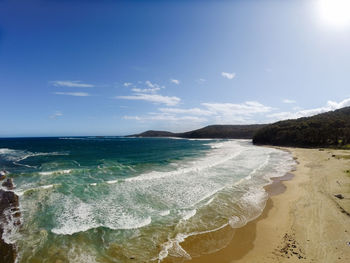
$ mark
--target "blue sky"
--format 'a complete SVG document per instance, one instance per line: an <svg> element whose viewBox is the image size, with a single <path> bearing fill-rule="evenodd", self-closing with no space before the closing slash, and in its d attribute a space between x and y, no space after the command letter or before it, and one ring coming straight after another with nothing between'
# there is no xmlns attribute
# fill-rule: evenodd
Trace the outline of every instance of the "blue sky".
<svg viewBox="0 0 350 263"><path fill-rule="evenodd" d="M49 0L23 1L0 0L0 103L2 111L0 118L0 136L118 135L122 135L152 129L183 131L211 124L232 124L267 123L282 119L305 116L350 105L350 23L347 19L350 5L341 0L333 0L340 5L326 6L330 0L212 1L157 0L151 1L74 0L68 1Z"/></svg>

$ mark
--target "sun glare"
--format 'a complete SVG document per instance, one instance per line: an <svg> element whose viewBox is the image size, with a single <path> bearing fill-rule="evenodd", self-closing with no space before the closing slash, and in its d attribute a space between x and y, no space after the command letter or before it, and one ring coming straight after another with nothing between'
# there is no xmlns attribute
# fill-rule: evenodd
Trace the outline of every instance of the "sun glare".
<svg viewBox="0 0 350 263"><path fill-rule="evenodd" d="M330 25L341 27L348 26L350 25L350 0L319 0L319 9L322 20L326 23Z"/></svg>

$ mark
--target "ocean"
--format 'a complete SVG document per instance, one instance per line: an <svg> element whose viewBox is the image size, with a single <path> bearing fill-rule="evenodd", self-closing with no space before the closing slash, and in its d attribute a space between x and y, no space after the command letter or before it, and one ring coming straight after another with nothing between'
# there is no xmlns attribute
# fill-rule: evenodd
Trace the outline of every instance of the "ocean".
<svg viewBox="0 0 350 263"><path fill-rule="evenodd" d="M4 226L5 231L2 238L8 243L16 244L19 262L160 262L165 259L172 262L181 262L201 253L200 248L195 251L186 251L181 245L186 238L218 231L226 227L239 228L259 216L264 208L268 196L263 187L271 182L270 178L282 176L293 168L295 164L291 155L287 152L271 148L254 146L250 140L199 140L164 138L83 137L63 137L59 138L26 138L0 139L0 169L6 170L16 186L14 191L18 195L21 213L21 226ZM219 249L226 244L209 240L210 246Z"/></svg>

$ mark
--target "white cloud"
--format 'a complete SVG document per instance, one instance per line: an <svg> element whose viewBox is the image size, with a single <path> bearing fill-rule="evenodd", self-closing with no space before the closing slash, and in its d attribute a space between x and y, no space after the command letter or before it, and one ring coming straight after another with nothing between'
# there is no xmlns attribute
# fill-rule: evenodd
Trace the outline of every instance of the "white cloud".
<svg viewBox="0 0 350 263"><path fill-rule="evenodd" d="M295 100L285 99L281 102L288 104L294 104L297 102Z"/></svg>
<svg viewBox="0 0 350 263"><path fill-rule="evenodd" d="M125 82L123 85L126 87L128 87L132 85L133 84L129 82Z"/></svg>
<svg viewBox="0 0 350 263"><path fill-rule="evenodd" d="M229 79L233 79L236 75L235 73L222 72L221 75L225 78Z"/></svg>
<svg viewBox="0 0 350 263"><path fill-rule="evenodd" d="M350 106L350 98L348 98L340 102L328 101L326 105L322 107L311 109L304 110L300 110L295 112L282 112L270 114L267 116L275 120L294 119L302 117L307 117L333 110L339 109L345 107Z"/></svg>
<svg viewBox="0 0 350 263"><path fill-rule="evenodd" d="M127 120L135 120L140 121L143 119L137 116L126 116L128 115L122 117Z"/></svg>
<svg viewBox="0 0 350 263"><path fill-rule="evenodd" d="M118 99L135 100L141 100L150 102L154 103L165 104L168 106L174 106L178 104L181 100L180 98L173 96L165 96L157 94L153 94L135 93L137 94L126 96L120 96L114 97Z"/></svg>
<svg viewBox="0 0 350 263"><path fill-rule="evenodd" d="M170 82L175 84L178 85L180 84L180 81L176 79L170 79Z"/></svg>
<svg viewBox="0 0 350 263"><path fill-rule="evenodd" d="M338 103L333 101L328 101L327 104L328 107L334 110L337 109L350 106L350 98L348 98Z"/></svg>
<svg viewBox="0 0 350 263"><path fill-rule="evenodd" d="M152 82L148 80L144 82L145 85L152 89L157 89L157 90L161 89L165 89L165 86L162 86L158 84L154 83L152 83ZM143 82L139 81L139 84L143 84Z"/></svg>
<svg viewBox="0 0 350 263"><path fill-rule="evenodd" d="M158 84L154 84L148 80L146 82L145 80L145 84L149 87L152 88L156 88L160 86Z"/></svg>
<svg viewBox="0 0 350 263"><path fill-rule="evenodd" d="M142 89L138 88L133 88L132 91L138 93L155 93L161 89L157 87L157 88Z"/></svg>
<svg viewBox="0 0 350 263"><path fill-rule="evenodd" d="M165 113L176 114L187 114L201 116L208 116L213 115L213 112L206 110L205 110L198 108L183 109L179 108L159 108L158 110L161 112Z"/></svg>
<svg viewBox="0 0 350 263"><path fill-rule="evenodd" d="M255 101L248 101L240 104L226 103L202 103L203 108L189 108L185 109L181 108L164 107L158 108L158 112L148 114L144 116L126 116L123 118L141 121L153 120L174 122L183 120L184 121L189 121L205 123L204 122L235 124L257 123L253 118L256 114L260 114L272 111L272 108ZM121 98L134 99L142 99L134 96L124 96ZM138 94L136 95L140 96L143 94Z"/></svg>
<svg viewBox="0 0 350 263"><path fill-rule="evenodd" d="M207 79L202 78L201 78L196 81L202 83L207 81L205 80Z"/></svg>
<svg viewBox="0 0 350 263"><path fill-rule="evenodd" d="M59 111L56 111L56 112L49 116L49 118L53 119L57 119L59 117L63 116L63 113Z"/></svg>
<svg viewBox="0 0 350 263"><path fill-rule="evenodd" d="M57 95L61 95L76 96L81 97L92 96L88 93L84 92L55 92L53 93Z"/></svg>
<svg viewBox="0 0 350 263"><path fill-rule="evenodd" d="M269 112L273 109L272 108L255 101L248 101L246 102L237 104L229 103L202 103L203 106L206 107L208 111L212 112L216 123L227 124L237 124L256 123L256 120L252 119L253 115Z"/></svg>
<svg viewBox="0 0 350 263"><path fill-rule="evenodd" d="M207 121L207 119L199 117L193 116L177 116L169 114L155 113L144 116L124 116L123 118L128 120L147 121L160 121L175 122L184 121L201 123Z"/></svg>
<svg viewBox="0 0 350 263"><path fill-rule="evenodd" d="M257 123L256 117L257 115L261 117L265 113L272 111L272 107L267 106L255 101L246 101L246 102L234 104L235 103L201 103L202 107L188 108L159 107L157 112L149 113L143 116L125 116L124 119L135 120L144 122L149 121L162 121L172 123L183 121L203 123L234 124L238 124ZM159 101L149 97L144 97L144 95L151 95L149 94L138 94L131 96L121 96L117 98L131 99L146 100L154 102L154 101L159 102ZM173 105L168 105L169 106L175 106Z"/></svg>
<svg viewBox="0 0 350 263"><path fill-rule="evenodd" d="M90 88L95 87L94 85L85 83L81 83L81 81L52 81L50 82L53 86L58 87L69 87L86 88Z"/></svg>
<svg viewBox="0 0 350 263"><path fill-rule="evenodd" d="M242 103L238 104L228 103L202 103L202 105L206 107L210 111L216 114L231 115L240 115L247 116L259 113L264 113L268 112L272 110L272 108L255 101L249 101Z"/></svg>

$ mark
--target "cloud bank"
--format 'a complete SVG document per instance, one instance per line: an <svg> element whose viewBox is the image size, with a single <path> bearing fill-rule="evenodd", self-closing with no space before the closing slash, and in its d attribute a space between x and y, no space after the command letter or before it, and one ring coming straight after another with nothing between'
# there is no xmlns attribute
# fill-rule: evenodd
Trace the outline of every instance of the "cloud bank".
<svg viewBox="0 0 350 263"><path fill-rule="evenodd" d="M301 110L293 112L282 112L270 114L269 113L268 117L274 120L294 119L302 117L307 117L318 114L338 109L345 107L350 106L350 98L347 98L342 101L338 102L332 101L328 101L326 105L322 107L311 109Z"/></svg>

